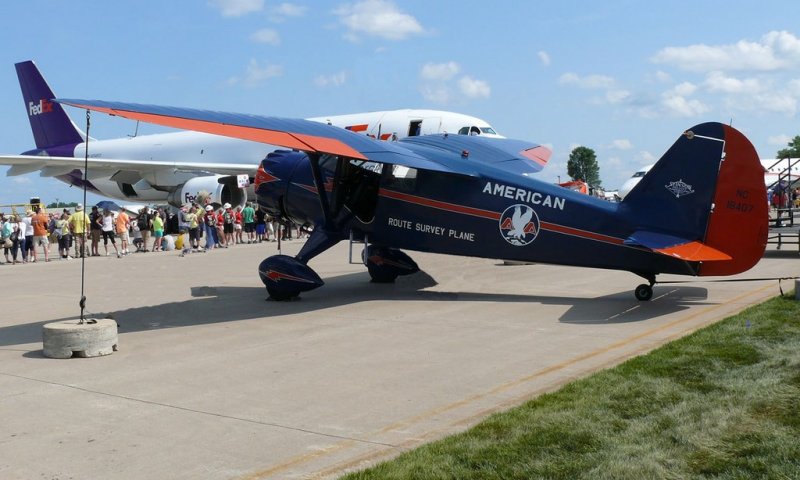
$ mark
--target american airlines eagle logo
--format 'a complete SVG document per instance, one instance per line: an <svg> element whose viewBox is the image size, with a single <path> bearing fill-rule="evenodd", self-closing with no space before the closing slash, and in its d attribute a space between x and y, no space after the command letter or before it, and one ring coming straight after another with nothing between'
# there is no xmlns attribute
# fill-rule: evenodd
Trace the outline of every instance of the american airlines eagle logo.
<svg viewBox="0 0 800 480"><path fill-rule="evenodd" d="M540 227L540 222L536 213L529 205L517 204L509 207L502 213L499 222L500 233L506 241L515 246L524 246L529 244L537 237Z"/></svg>

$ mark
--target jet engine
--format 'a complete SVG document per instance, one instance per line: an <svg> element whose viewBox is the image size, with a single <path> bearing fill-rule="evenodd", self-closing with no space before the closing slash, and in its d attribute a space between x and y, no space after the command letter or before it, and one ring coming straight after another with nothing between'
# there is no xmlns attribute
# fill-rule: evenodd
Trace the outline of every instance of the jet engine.
<svg viewBox="0 0 800 480"><path fill-rule="evenodd" d="M216 175L210 176L192 178L171 193L168 198L168 204L178 207L186 203L190 203L197 200L199 194L204 192L210 195L209 203L221 205L225 203L230 203L234 208L237 206L244 206L247 200L247 194L245 189L239 187L235 176L229 176Z"/></svg>

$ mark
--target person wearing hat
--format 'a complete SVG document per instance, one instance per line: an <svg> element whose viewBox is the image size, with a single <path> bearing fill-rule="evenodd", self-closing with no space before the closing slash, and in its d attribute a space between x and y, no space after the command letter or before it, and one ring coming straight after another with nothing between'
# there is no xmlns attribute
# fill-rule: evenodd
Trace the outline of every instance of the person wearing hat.
<svg viewBox="0 0 800 480"><path fill-rule="evenodd" d="M70 216L68 221L70 230L74 241L76 257L80 254L81 257L88 254L86 251L86 238L87 228L90 223L90 217L84 212L83 205L79 203L76 207L74 213Z"/></svg>
<svg viewBox="0 0 800 480"><path fill-rule="evenodd" d="M217 222L217 218L214 212L214 209L212 205L208 205L205 207L204 224L206 238L205 251L208 251L214 248L217 236L216 226Z"/></svg>
<svg viewBox="0 0 800 480"><path fill-rule="evenodd" d="M234 229L235 215L231 208L230 203L226 203L222 206L224 210L222 215L223 221L223 234L221 239L221 243L225 246L227 246L234 243Z"/></svg>

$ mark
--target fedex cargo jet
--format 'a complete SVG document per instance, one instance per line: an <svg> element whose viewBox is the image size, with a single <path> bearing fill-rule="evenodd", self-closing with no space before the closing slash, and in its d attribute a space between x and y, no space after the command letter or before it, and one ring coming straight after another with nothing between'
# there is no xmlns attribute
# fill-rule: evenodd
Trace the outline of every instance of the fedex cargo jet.
<svg viewBox="0 0 800 480"><path fill-rule="evenodd" d="M88 173L84 179L83 170L87 145L86 136L70 119L60 104L50 101L56 97L33 61L27 61L15 64L36 147L19 155L0 155L0 165L12 165L6 175L13 176L39 171L41 177L52 177L74 186L85 187L94 193L128 202L147 203L167 203L177 206L192 201L201 191L210 194L211 202L221 204L243 205L247 198L247 190L240 187L239 180L242 175L253 178L261 160L280 147L221 136L185 131L102 140L90 138L88 143L89 161ZM310 120L326 123L383 141L389 141L409 136L443 133L500 137L486 121L470 116L446 111L404 109L312 118Z"/></svg>

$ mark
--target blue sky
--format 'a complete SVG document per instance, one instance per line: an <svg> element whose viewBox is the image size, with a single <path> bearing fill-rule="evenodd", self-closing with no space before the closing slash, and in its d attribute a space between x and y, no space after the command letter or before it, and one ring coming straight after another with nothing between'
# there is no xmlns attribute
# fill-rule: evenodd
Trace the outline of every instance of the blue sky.
<svg viewBox="0 0 800 480"><path fill-rule="evenodd" d="M638 167L656 161L684 129L705 121L731 122L749 137L762 158L770 158L800 131L798 116L800 89L800 3L793 1L726 1L488 2L389 0L280 2L265 0L140 1L135 2L28 0L2 3L0 38L0 152L16 154L34 147L13 64L27 59L35 60L58 96L139 102L294 117L320 116L399 108L431 108L456 111L485 118L503 135L544 144L554 149L551 162L540 174L544 181L566 180L566 160L573 147L583 145L596 150L604 187L615 189ZM35 194L47 201L79 201L80 191L34 174L10 178L0 171L0 204L23 201ZM94 114L91 135L99 139L133 134L134 123ZM71 109L72 118L82 127L85 114ZM141 126L139 134L164 131L154 126Z"/></svg>

